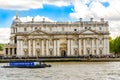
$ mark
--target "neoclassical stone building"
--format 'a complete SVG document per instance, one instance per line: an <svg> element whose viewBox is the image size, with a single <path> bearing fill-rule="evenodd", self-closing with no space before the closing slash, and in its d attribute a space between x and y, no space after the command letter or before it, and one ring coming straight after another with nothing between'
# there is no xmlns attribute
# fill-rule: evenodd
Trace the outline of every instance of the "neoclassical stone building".
<svg viewBox="0 0 120 80"><path fill-rule="evenodd" d="M4 51L6 56L31 57L53 56L74 56L87 55L91 54L94 55L98 55L102 54L104 55L109 54L109 26L107 21L103 21L105 20L102 18L98 21L93 21L93 17L92 19L91 17L89 21L83 21L81 17L80 20L75 22L50 22L45 20L37 22L33 19L29 22L22 22L19 18L17 14L16 17L13 22L11 26L11 31L10 42L9 44L5 46L5 50Z"/></svg>

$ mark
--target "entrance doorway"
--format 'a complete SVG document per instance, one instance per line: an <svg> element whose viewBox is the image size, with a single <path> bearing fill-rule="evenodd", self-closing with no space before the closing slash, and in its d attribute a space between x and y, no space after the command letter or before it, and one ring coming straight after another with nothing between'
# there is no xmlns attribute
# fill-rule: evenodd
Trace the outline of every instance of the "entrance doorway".
<svg viewBox="0 0 120 80"><path fill-rule="evenodd" d="M61 56L64 57L68 56L67 55L65 50L62 50L61 52Z"/></svg>

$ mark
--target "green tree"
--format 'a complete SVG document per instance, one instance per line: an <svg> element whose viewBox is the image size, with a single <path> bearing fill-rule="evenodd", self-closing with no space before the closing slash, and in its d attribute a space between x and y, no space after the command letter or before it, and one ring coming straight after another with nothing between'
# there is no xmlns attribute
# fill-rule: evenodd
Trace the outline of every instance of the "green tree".
<svg viewBox="0 0 120 80"><path fill-rule="evenodd" d="M113 53L114 51L114 41L111 36L110 38L109 36L109 43L110 53Z"/></svg>
<svg viewBox="0 0 120 80"><path fill-rule="evenodd" d="M120 52L120 36L119 35L116 39L115 37L114 44L114 50L115 54L119 54Z"/></svg>
<svg viewBox="0 0 120 80"><path fill-rule="evenodd" d="M3 51L4 47L4 44L0 44L0 51Z"/></svg>

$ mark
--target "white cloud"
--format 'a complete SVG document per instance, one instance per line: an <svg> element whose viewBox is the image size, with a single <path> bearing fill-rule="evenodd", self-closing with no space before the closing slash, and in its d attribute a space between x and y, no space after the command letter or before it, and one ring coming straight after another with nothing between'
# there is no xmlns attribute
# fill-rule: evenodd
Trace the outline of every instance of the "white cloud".
<svg viewBox="0 0 120 80"><path fill-rule="evenodd" d="M5 9L18 10L26 10L31 9L42 8L43 7L42 4L43 1L41 0L28 0L30 1L26 0L0 0L0 8Z"/></svg>
<svg viewBox="0 0 120 80"><path fill-rule="evenodd" d="M30 1L26 0L0 0L0 8L4 9L17 10L27 10L32 9L43 8L43 4L46 4L55 5L59 7L64 6L70 5L72 0L28 0Z"/></svg>
<svg viewBox="0 0 120 80"><path fill-rule="evenodd" d="M10 34L10 28L0 28L0 43L8 43L9 42Z"/></svg>
<svg viewBox="0 0 120 80"><path fill-rule="evenodd" d="M109 21L109 24L111 36L115 38L116 36L120 35L120 10L119 8L120 4L120 0L75 0L75 2L73 2L74 8L73 12L74 11L75 12L70 13L70 17L75 18L84 18L84 19L92 17L96 19L103 18L104 18ZM102 4L100 3L102 2L107 2L110 4L108 5L110 6L106 7ZM89 4L89 8L87 5L85 4Z"/></svg>

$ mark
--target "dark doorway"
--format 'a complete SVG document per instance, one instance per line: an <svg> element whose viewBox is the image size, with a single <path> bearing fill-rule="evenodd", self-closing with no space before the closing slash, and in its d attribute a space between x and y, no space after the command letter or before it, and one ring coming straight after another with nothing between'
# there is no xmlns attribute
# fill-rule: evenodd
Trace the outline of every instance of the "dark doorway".
<svg viewBox="0 0 120 80"><path fill-rule="evenodd" d="M62 50L61 52L61 56L64 57L68 56L67 55L65 50Z"/></svg>

